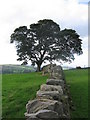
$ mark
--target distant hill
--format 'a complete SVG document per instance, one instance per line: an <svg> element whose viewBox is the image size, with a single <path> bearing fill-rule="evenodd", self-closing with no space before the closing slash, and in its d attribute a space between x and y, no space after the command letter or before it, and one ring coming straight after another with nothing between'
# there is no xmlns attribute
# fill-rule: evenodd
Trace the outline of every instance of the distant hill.
<svg viewBox="0 0 90 120"><path fill-rule="evenodd" d="M37 69L32 66L28 66L20 65L14 65L8 64L6 65L0 65L0 71L1 71L1 67L2 68L2 74L6 74L15 73L24 73L35 72L36 70ZM0 73L1 73L1 72L0 72Z"/></svg>
<svg viewBox="0 0 90 120"><path fill-rule="evenodd" d="M76 69L74 67L66 66L62 66L63 70Z"/></svg>

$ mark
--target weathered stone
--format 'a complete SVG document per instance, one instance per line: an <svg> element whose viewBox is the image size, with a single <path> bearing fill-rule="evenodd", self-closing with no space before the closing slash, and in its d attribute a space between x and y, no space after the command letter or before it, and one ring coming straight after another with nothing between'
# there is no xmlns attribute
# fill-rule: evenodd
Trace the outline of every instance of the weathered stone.
<svg viewBox="0 0 90 120"><path fill-rule="evenodd" d="M55 100L60 100L60 96L61 97L59 92L57 91L39 91L41 90L37 91L37 95L36 93L37 98L38 98L44 95L45 96L49 96L53 98Z"/></svg>
<svg viewBox="0 0 90 120"><path fill-rule="evenodd" d="M55 79L48 79L46 83L48 85L58 85L62 86L63 89L64 86L64 81L63 80Z"/></svg>
<svg viewBox="0 0 90 120"><path fill-rule="evenodd" d="M59 116L57 112L49 110L40 110L39 113L38 111L36 116L41 119L49 119L49 120L53 119L54 120L55 118L59 118Z"/></svg>
<svg viewBox="0 0 90 120"><path fill-rule="evenodd" d="M55 119L60 117L57 112L50 110L48 110L44 109L46 110L41 110L33 114L26 114L27 120L44 120L42 119L49 120L55 120Z"/></svg>
<svg viewBox="0 0 90 120"><path fill-rule="evenodd" d="M65 103L68 102L68 96L66 95L65 95L61 96L62 103L63 102Z"/></svg>
<svg viewBox="0 0 90 120"><path fill-rule="evenodd" d="M51 72L51 68L55 67L57 65L55 64L51 64L44 66L42 69L42 75L44 75Z"/></svg>
<svg viewBox="0 0 90 120"><path fill-rule="evenodd" d="M25 118L26 116L27 120L42 120L36 117L36 112L35 114L31 114L25 113Z"/></svg>
<svg viewBox="0 0 90 120"><path fill-rule="evenodd" d="M51 67L51 74L52 78L57 79L64 79L64 76L63 71L61 66L53 66L55 67Z"/></svg>
<svg viewBox="0 0 90 120"><path fill-rule="evenodd" d="M55 100L43 99L39 99L41 100L37 99L32 101L31 102L30 100L26 106L27 112L27 114L31 114L36 113L41 110L48 109L46 110L51 110L57 112L61 117L63 114L63 108L62 103Z"/></svg>
<svg viewBox="0 0 90 120"><path fill-rule="evenodd" d="M61 98L63 105L64 113L66 116L66 118L70 118L70 112L69 107L68 96L67 95L63 95Z"/></svg>
<svg viewBox="0 0 90 120"><path fill-rule="evenodd" d="M70 95L69 90L67 85L65 79L62 68L60 67L62 66L57 66L52 64L50 65L49 65L43 69L43 74L48 73L50 73L50 79L47 80L46 84L41 85L41 87L39 91L38 91L36 95L36 99L28 102L28 104L26 105L27 113L26 111L25 115L27 119L28 120L59 120L65 118L70 119L70 101L69 103Z"/></svg>
<svg viewBox="0 0 90 120"><path fill-rule="evenodd" d="M39 90L44 91L57 91L61 94L59 95L63 95L63 91L61 86L51 85L43 84L42 86L41 84L41 89Z"/></svg>
<svg viewBox="0 0 90 120"><path fill-rule="evenodd" d="M37 94L36 98L39 99L45 99L54 100L54 98L52 96L48 95L43 95L39 96L41 95L38 96Z"/></svg>

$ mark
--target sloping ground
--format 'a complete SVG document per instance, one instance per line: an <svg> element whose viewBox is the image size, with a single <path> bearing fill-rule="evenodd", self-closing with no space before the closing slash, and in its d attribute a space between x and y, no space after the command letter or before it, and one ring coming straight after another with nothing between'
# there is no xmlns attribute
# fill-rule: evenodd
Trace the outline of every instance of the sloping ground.
<svg viewBox="0 0 90 120"><path fill-rule="evenodd" d="M9 118L8 117L14 118L18 117L19 118L23 118L24 116L25 110L26 112L25 106L28 100L30 100L34 99L37 91L38 89L39 91L40 85L45 84L48 77L49 76L42 76L41 73L30 73L26 74L3 74L2 77L2 92L3 98L2 96L3 102L3 117ZM65 73L66 79L68 84L70 84L70 90L74 105L75 105L76 110L74 111L72 111L72 117L75 118L87 118L88 116L88 70L86 69L82 69L80 70L70 70L64 71Z"/></svg>
<svg viewBox="0 0 90 120"><path fill-rule="evenodd" d="M75 109L75 111L70 112L72 113L72 117L75 118L88 118L88 69L78 69L80 70L76 69L78 70L70 70L64 71L66 78L67 82L70 86L70 91L72 98Z"/></svg>
<svg viewBox="0 0 90 120"><path fill-rule="evenodd" d="M3 117L8 118L23 118L24 116L24 114L26 110L25 106L28 100L29 102L30 98L31 100L35 98L36 97L36 93L37 91L40 87L40 85L45 83L47 78L49 77L47 76L42 76L42 74L41 73L37 73L33 72L35 73L19 74L3 74L2 77L2 106L3 110L2 108Z"/></svg>
<svg viewBox="0 0 90 120"><path fill-rule="evenodd" d="M35 72L36 70L37 69L32 66L18 65L10 65L6 64L8 65L2 65L2 73L4 74L17 73L24 73ZM1 65L0 64L0 66L1 66Z"/></svg>

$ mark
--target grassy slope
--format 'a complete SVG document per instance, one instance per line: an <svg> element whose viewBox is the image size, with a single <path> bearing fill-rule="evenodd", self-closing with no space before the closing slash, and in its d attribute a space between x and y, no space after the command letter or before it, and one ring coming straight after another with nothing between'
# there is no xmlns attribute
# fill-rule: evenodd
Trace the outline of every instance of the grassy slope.
<svg viewBox="0 0 90 120"><path fill-rule="evenodd" d="M1 76L3 77L2 86L3 103L3 117L9 118L7 117L15 118L24 117L24 116L25 110L26 112L25 106L28 101L28 100L33 99L35 98L36 92L39 89L40 85L46 82L47 76L41 76L41 73L32 73L28 74L8 74Z"/></svg>
<svg viewBox="0 0 90 120"><path fill-rule="evenodd" d="M29 99L34 99L36 94L36 92L39 88L41 84L45 83L48 76L41 76L41 73L32 73L28 74L9 74L3 75L2 89L3 99L3 117L10 117L14 118L19 117L24 117L24 114L26 110L25 107L26 104ZM71 85L70 91L73 99L73 102L76 107L76 111L73 111L71 116L79 118L81 117L83 118L87 117L88 103L88 76L88 71L86 70L67 70L65 72L67 83Z"/></svg>
<svg viewBox="0 0 90 120"><path fill-rule="evenodd" d="M35 72L36 70L37 69L32 66L19 65L9 64L4 64L6 65L0 65L0 68L2 66L2 73L4 74L8 74L12 73L10 74L14 73L15 74L20 73L24 73Z"/></svg>
<svg viewBox="0 0 90 120"><path fill-rule="evenodd" d="M69 83L71 87L70 86L70 91L73 101L73 102L75 106L76 110L72 112L72 117L75 118L87 118L88 116L88 70L86 69L87 70L83 69L85 70L80 69L82 70L73 70L65 71L65 74L68 85Z"/></svg>

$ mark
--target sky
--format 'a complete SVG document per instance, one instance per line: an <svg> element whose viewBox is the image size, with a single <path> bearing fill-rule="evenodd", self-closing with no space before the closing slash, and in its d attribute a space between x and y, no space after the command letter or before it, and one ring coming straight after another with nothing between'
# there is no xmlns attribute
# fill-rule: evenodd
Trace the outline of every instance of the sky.
<svg viewBox="0 0 90 120"><path fill-rule="evenodd" d="M79 56L75 55L75 59L71 64L67 63L63 63L64 67L65 66L77 67L75 66L87 67L88 65L88 24L88 1L90 0L0 0L0 34L1 32L0 39L0 64L20 64L23 62L17 61L18 55L17 57L16 49L14 44L10 44L10 36L16 28L20 27L21 26L28 26L33 23L37 23L37 21L44 19L51 19L55 22L60 25L61 30L65 29L65 28L69 29L70 28L76 30L76 31L80 36L80 37L82 40L82 44L83 54ZM29 63L30 65L30 62Z"/></svg>

